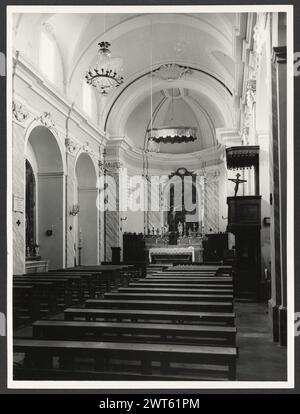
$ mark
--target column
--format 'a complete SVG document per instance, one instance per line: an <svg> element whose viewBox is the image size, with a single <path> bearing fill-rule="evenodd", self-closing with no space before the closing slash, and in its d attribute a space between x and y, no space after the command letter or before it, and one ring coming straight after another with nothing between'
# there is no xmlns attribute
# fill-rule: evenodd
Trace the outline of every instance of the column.
<svg viewBox="0 0 300 414"><path fill-rule="evenodd" d="M105 192L107 199L107 204L113 208L108 208L104 213L104 247L105 251L104 256L104 261L110 262L112 257L111 252L112 247L122 247L123 241L121 240L120 225L119 197L119 174L122 167L121 163L118 161L111 161L105 163L105 180L107 187ZM114 188L113 183L116 183Z"/></svg>
<svg viewBox="0 0 300 414"><path fill-rule="evenodd" d="M272 102L273 124L273 137L270 154L271 184L272 203L271 210L271 242L272 272L274 276L272 279L272 304L274 336L274 341L279 341L282 345L286 345L287 313L286 264L286 162L286 90L287 86L286 69L286 47L278 47L273 49L272 82Z"/></svg>

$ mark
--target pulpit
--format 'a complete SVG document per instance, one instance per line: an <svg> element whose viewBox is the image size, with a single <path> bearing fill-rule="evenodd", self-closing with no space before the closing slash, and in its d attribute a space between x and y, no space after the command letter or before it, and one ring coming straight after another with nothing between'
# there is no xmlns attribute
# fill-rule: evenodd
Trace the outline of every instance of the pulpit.
<svg viewBox="0 0 300 414"><path fill-rule="evenodd" d="M243 146L239 147L226 148L227 164L227 169L234 169L254 168L255 195L227 197L228 211L228 220L227 231L235 234L235 269L237 276L237 293L239 297L254 299L258 299L259 295L261 279L261 270L260 266L261 260L261 241L260 237L261 225L261 197L259 194L259 146Z"/></svg>

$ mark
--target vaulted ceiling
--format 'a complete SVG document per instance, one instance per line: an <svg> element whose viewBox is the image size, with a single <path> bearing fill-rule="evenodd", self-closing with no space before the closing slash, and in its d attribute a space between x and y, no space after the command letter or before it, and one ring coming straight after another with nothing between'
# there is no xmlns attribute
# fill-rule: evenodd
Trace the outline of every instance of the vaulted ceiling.
<svg viewBox="0 0 300 414"><path fill-rule="evenodd" d="M39 59L39 33L46 28L56 42L61 64L61 83L57 84L77 106L81 106L81 91L83 79L88 67L95 65L99 42L105 40L111 43L112 58L119 58L120 66L125 82L106 98L95 96L96 108L95 118L100 128L112 136L127 135L137 148L144 148L145 134L151 118L155 115L156 126L168 123L170 116L171 94L174 99L173 108L177 117L174 122L198 127L198 141L181 147L171 146L165 147L164 152L193 152L215 145L215 128L233 128L236 122L234 107L236 76L235 36L241 25L241 14L186 14L168 13L146 14L99 14L85 13L63 14L15 14L14 25L14 48L23 52L37 67ZM169 64L186 66L191 69L188 73L171 81L158 76L150 76L152 71Z"/></svg>

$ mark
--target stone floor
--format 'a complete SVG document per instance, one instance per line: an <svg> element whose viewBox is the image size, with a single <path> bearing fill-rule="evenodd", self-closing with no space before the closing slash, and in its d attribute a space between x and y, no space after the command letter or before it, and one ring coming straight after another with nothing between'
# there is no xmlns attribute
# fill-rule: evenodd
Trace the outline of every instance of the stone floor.
<svg viewBox="0 0 300 414"><path fill-rule="evenodd" d="M237 367L237 379L240 381L286 381L287 349L275 344L272 339L272 333L270 327L267 305L262 303L235 303L235 309L237 317L236 323L238 331L237 342L239 349L239 357Z"/></svg>
<svg viewBox="0 0 300 414"><path fill-rule="evenodd" d="M262 303L257 303L237 302L235 305L235 310L237 317L236 323L238 331L237 342L239 349L239 358L237 364L237 381L286 381L287 352L286 348L283 348L273 342L269 322L267 305ZM27 327L16 332L15 335L19 337L22 336L29 337L33 334L31 327ZM62 319L64 315L57 315L52 319Z"/></svg>

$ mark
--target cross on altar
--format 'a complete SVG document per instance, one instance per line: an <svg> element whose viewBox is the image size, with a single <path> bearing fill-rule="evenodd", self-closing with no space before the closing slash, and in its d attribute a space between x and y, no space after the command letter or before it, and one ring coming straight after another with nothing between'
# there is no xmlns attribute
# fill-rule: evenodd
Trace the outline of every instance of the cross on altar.
<svg viewBox="0 0 300 414"><path fill-rule="evenodd" d="M236 197L238 192L239 186L239 184L247 182L247 180L241 179L240 181L239 177L241 176L238 172L236 175L236 179L229 179L227 180L231 181L235 183L235 187L234 189L235 193L234 196Z"/></svg>

